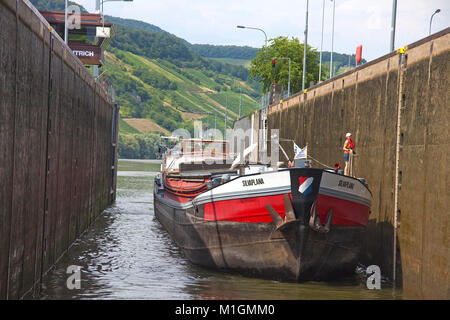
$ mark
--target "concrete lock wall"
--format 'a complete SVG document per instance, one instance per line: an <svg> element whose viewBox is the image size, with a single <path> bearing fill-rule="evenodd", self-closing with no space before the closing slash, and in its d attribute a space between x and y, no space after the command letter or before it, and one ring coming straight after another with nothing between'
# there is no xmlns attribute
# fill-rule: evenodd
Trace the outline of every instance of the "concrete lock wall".
<svg viewBox="0 0 450 320"><path fill-rule="evenodd" d="M85 68L27 0L1 0L0 6L0 299L16 299L30 293L35 293L43 276L56 262L102 210L110 204L114 175L111 166L115 161L115 150L111 147L114 107L110 99L89 74Z"/></svg>
<svg viewBox="0 0 450 320"><path fill-rule="evenodd" d="M450 68L450 28L407 46L404 53L394 52L313 87L307 91L268 108L268 136L271 129L280 129L280 143L289 155L293 156L293 143L282 139L292 139L301 147L308 145L308 154L313 158L313 167L333 166L337 161L344 168L343 147L346 132L352 132L357 154L354 165L355 176L366 178L373 195L371 213L361 263L379 265L383 274L403 285L403 290L405 298L429 298L450 299L449 283L450 255L449 245L450 199L448 188L450 184L449 154L450 92L449 88ZM235 127L246 127L242 118ZM280 161L284 159L280 152Z"/></svg>

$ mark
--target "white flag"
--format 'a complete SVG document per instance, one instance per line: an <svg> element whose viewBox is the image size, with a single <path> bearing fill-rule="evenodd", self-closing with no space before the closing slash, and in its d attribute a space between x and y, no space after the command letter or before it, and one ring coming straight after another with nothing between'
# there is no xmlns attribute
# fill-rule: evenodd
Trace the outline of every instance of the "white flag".
<svg viewBox="0 0 450 320"><path fill-rule="evenodd" d="M294 159L302 159L307 158L307 147L306 145L303 149L297 146L294 141Z"/></svg>

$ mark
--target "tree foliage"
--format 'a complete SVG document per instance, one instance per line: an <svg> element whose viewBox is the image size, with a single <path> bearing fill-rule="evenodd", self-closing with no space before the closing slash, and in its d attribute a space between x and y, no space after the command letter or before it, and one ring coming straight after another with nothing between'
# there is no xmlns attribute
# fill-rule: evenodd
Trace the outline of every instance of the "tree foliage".
<svg viewBox="0 0 450 320"><path fill-rule="evenodd" d="M42 11L65 11L65 0L50 0L52 1L46 0L30 0L31 3L37 8ZM81 12L86 13L87 13L87 10L82 6L74 2L70 1L68 2L69 6L72 5L76 5L80 7Z"/></svg>
<svg viewBox="0 0 450 320"><path fill-rule="evenodd" d="M283 84L284 88L288 89L289 69L289 60L276 59L275 68L272 67L272 60L275 58L291 58L291 75L290 79L291 93L299 92L302 88L303 62L304 44L299 42L297 38L288 39L288 37L278 37L270 40L270 45L266 46L259 50L257 56L252 60L250 70L250 77L258 78L262 85L262 90L265 92L270 89L271 85L274 81L278 84ZM307 88L312 80L315 84L318 80L319 66L319 53L308 45L307 50L305 86ZM322 77L325 78L325 72L322 71Z"/></svg>
<svg viewBox="0 0 450 320"><path fill-rule="evenodd" d="M111 43L111 46L116 48L153 59L159 58L173 60L190 61L194 59L192 53L180 39L165 33L158 33L142 30L136 30L129 27L115 24L116 34Z"/></svg>
<svg viewBox="0 0 450 320"><path fill-rule="evenodd" d="M140 29L157 33L164 33L169 34L169 33L154 25L144 22L136 20L131 19L127 19L105 15L105 18L108 23L116 24L130 27L134 29Z"/></svg>
<svg viewBox="0 0 450 320"><path fill-rule="evenodd" d="M156 133L151 133L147 134L119 134L119 158L130 159L156 159L160 157L159 151L159 147L160 135Z"/></svg>
<svg viewBox="0 0 450 320"><path fill-rule="evenodd" d="M214 58L224 58L245 59L249 60L253 58L257 55L258 49L246 46L222 45L197 44L196 44L191 45L192 50L198 53L203 57Z"/></svg>

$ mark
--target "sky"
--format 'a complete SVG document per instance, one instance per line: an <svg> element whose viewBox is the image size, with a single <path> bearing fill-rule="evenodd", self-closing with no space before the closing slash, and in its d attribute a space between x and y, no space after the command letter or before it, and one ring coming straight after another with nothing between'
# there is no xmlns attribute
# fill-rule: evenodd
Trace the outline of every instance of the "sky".
<svg viewBox="0 0 450 320"><path fill-rule="evenodd" d="M307 0L158 0L137 0L126 2L107 0L104 4L104 14L143 21L157 26L194 44L235 45L242 46L261 47L265 41L264 33L257 30L235 28L240 25L263 29L269 39L280 36L295 37L304 42ZM323 51L332 51L332 36L333 4L335 4L334 43L334 52L351 54L355 53L357 45L362 45L362 57L369 61L389 53L392 10L392 0L333 0L309 0L308 44L320 50L322 35L322 21L323 3L325 2L323 38ZM450 26L450 0L397 0L397 17L395 41L395 50L428 36L431 16L437 8L442 10L434 16L432 22L432 34ZM95 12L95 0L74 0L85 7L90 12Z"/></svg>

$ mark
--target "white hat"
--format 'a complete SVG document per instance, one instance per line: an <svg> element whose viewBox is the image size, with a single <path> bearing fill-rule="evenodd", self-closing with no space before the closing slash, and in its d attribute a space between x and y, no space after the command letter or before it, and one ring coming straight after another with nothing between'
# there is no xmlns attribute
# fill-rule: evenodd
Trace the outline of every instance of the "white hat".
<svg viewBox="0 0 450 320"><path fill-rule="evenodd" d="M352 136L352 134L351 133L347 133L346 136L347 137Z"/></svg>

